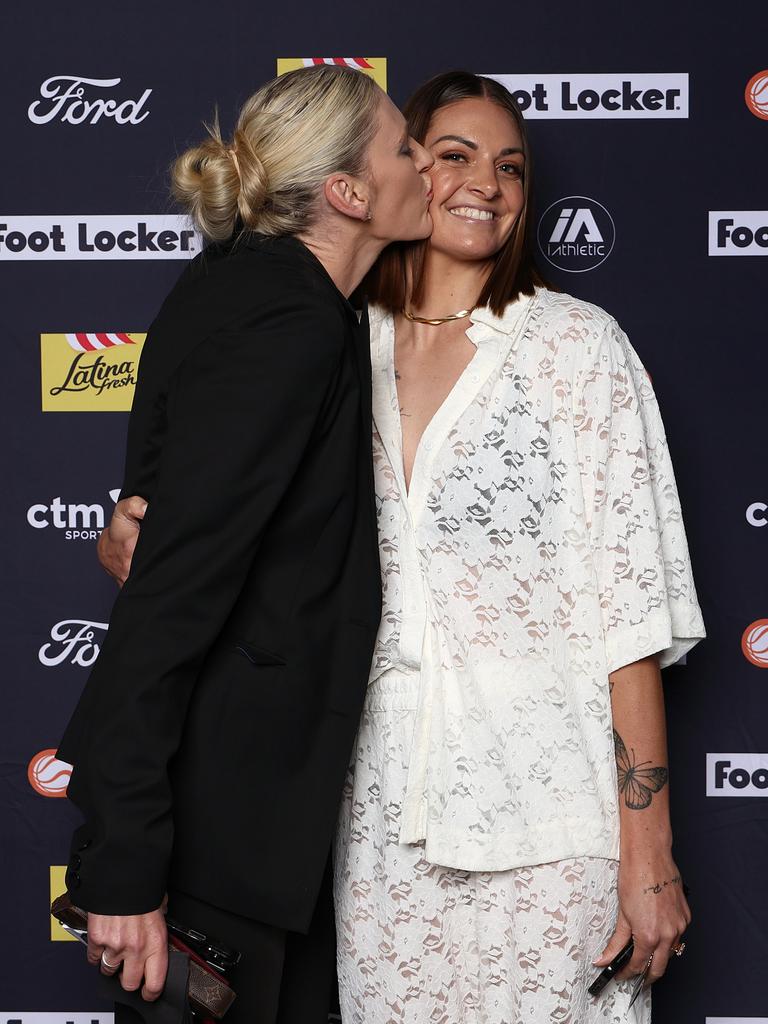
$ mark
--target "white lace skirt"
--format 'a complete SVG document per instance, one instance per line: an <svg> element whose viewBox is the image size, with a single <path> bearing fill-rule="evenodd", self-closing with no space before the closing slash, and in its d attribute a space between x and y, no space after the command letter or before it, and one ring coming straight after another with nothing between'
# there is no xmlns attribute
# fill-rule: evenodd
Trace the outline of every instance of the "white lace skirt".
<svg viewBox="0 0 768 1024"><path fill-rule="evenodd" d="M612 932L617 913L617 862L599 858L577 858L500 872L466 872L429 864L422 858L422 846L398 844L400 805L405 789L418 683L417 676L389 672L370 686L344 793L336 842L334 880L337 923L339 984L343 1024L555 1024L647 1024L650 1020L650 992L646 992L628 1009L633 981L611 982L596 1000L586 990L598 972L590 963L603 949Z"/></svg>

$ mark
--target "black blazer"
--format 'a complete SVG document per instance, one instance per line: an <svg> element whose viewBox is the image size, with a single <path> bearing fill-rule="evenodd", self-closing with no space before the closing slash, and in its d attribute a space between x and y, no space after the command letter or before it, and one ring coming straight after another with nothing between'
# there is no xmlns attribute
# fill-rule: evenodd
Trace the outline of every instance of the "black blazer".
<svg viewBox="0 0 768 1024"><path fill-rule="evenodd" d="M103 648L57 753L75 766L68 793L87 818L74 837L66 881L74 903L99 914L138 914L158 908L168 885L231 911L283 928L307 930L328 856L345 774L363 702L381 606L371 455L370 361L367 329L316 258L299 240L254 238L230 251L210 249L194 261L166 300L146 340L129 428L124 494L138 493L150 501L128 579L115 604Z"/></svg>

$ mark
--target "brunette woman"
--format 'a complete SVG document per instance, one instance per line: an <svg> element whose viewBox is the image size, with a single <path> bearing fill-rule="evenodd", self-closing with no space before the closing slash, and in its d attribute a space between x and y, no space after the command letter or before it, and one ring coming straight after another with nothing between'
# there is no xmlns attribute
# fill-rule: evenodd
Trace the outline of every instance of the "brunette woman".
<svg viewBox="0 0 768 1024"><path fill-rule="evenodd" d="M446 74L420 88L404 109L413 135L434 157L431 237L385 254L373 282L371 320L375 474L384 601L373 669L338 829L335 868L340 993L344 1024L432 1024L647 1020L651 1003L646 993L629 1009L633 980L653 957L646 980L659 978L680 942L690 916L671 851L661 667L679 659L704 635L664 432L649 378L621 328L604 310L544 286L532 263L528 241L531 190L530 155L522 119L511 95L496 82L466 74ZM624 980L611 983L596 1000L586 994L590 982L633 934L636 948Z"/></svg>

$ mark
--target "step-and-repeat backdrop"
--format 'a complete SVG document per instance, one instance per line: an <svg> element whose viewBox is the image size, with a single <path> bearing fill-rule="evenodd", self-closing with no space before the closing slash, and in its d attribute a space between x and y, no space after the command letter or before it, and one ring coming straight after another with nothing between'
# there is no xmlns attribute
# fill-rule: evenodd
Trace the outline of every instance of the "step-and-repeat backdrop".
<svg viewBox="0 0 768 1024"><path fill-rule="evenodd" d="M69 767L54 758L55 748L105 634L115 589L96 563L95 540L110 516L120 485L127 416L145 333L164 295L199 244L169 200L167 168L175 153L199 136L216 103L227 128L244 97L267 78L310 61L343 61L366 70L400 103L427 76L458 67L499 78L513 91L529 123L538 171L536 234L540 266L560 287L607 308L622 323L653 377L666 420L709 638L666 676L676 856L691 890L694 917L685 954L655 991L655 1020L661 1024L768 1021L764 968L766 942L768 801L768 465L766 458L768 204L768 15L764 3L727 4L714 13L687 5L500 5L363 3L329 8L307 0L267 6L246 2L101 5L88 2L8 5L3 9L0 188L4 544L0 788L1 903L0 1024L108 1022L112 1015L95 994L83 949L50 920L48 903L61 891L69 834L79 818L65 797ZM363 57L298 56L330 53L371 54Z"/></svg>

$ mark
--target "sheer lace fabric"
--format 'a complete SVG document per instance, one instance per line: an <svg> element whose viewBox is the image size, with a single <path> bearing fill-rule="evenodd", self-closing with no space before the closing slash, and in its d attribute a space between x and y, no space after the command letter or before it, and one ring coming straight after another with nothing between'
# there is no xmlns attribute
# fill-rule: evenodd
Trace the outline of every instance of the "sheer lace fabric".
<svg viewBox="0 0 768 1024"><path fill-rule="evenodd" d="M629 1012L631 982L612 982L596 1000L585 991L598 972L590 963L601 952L613 929L617 913L616 860L578 857L501 872L470 872L436 866L425 861L423 844L399 844L400 808L406 781L418 690L414 679L390 671L370 687L341 808L335 860L335 891L341 1007L343 1024L626 1024L646 1024L650 1019L650 993L643 994Z"/></svg>
<svg viewBox="0 0 768 1024"><path fill-rule="evenodd" d="M467 870L499 870L576 856L618 856L618 805L608 680L611 670L658 651L663 665L675 661L704 635L665 432L649 377L621 329L602 309L569 296L541 289L518 300L499 318L486 309L474 310L467 334L477 351L420 439L408 492L404 483L400 421L394 374L393 318L374 309L371 316L374 417L374 457L384 604L371 679L392 668L420 668L420 691L401 819L401 842L424 841L428 861Z"/></svg>

